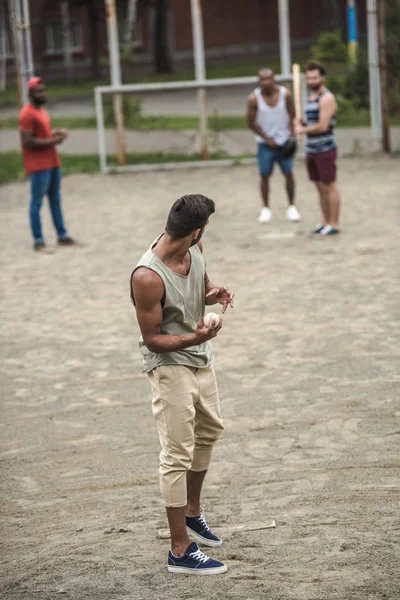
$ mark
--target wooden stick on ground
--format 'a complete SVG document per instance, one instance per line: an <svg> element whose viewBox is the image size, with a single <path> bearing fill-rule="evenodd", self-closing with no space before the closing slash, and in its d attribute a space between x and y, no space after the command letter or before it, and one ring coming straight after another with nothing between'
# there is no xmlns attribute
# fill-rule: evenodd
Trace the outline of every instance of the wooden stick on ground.
<svg viewBox="0 0 400 600"><path fill-rule="evenodd" d="M268 523L262 523L242 524L235 526L231 526L221 527L221 533L230 534L237 532L244 531L253 531L273 528L277 527L275 519ZM157 535L158 539L170 539L170 531L167 529L159 529Z"/></svg>

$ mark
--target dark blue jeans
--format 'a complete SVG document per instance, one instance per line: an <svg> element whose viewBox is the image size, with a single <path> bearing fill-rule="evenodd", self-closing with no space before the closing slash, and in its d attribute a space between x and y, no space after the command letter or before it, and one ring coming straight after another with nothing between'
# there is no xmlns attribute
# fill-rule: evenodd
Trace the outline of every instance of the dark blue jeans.
<svg viewBox="0 0 400 600"><path fill-rule="evenodd" d="M58 167L52 169L35 172L30 175L31 185L30 220L31 228L35 244L40 243L44 241L41 228L40 211L44 196L47 195L49 199L49 203L53 222L59 238L64 238L69 237L65 228L61 207L61 196L60 192L61 182L61 169Z"/></svg>

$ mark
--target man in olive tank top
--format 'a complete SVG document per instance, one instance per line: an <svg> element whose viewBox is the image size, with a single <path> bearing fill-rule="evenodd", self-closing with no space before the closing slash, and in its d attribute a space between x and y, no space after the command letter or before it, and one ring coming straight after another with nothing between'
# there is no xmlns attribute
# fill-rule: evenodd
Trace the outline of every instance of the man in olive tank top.
<svg viewBox="0 0 400 600"><path fill-rule="evenodd" d="M210 574L224 573L227 569L226 565L210 558L199 549L196 543L212 547L221 545L223 541L210 530L200 505L201 488L210 462L213 446L223 430L218 393L213 364L211 341L221 330L222 322L206 327L203 320L206 305L221 304L223 314L233 303L234 295L225 287L218 287L211 283L206 272L201 239L210 217L215 211L215 203L203 195L186 195L177 200L171 208L164 233L156 239L137 265L131 277L131 297L136 309L138 323L142 334L139 345L143 358L143 369L149 379L153 394L152 407L161 445L160 462L160 486L171 533L171 549L168 555L168 571L177 573Z"/></svg>

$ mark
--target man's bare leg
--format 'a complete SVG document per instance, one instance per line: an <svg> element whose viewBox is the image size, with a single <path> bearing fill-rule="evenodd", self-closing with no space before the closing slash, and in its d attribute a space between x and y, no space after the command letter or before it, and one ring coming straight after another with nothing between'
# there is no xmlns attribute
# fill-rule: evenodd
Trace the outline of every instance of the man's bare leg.
<svg viewBox="0 0 400 600"><path fill-rule="evenodd" d="M183 556L191 542L188 536L186 528L186 516L199 516L201 511L200 504L200 498L202 486L207 471L196 472L192 471L188 471L187 476L187 495L188 501L187 506L175 508L167 507L167 514L171 536L171 549L173 554L178 557Z"/></svg>
<svg viewBox="0 0 400 600"><path fill-rule="evenodd" d="M260 185L261 193L263 204L264 206L269 208L269 175L261 175Z"/></svg>
<svg viewBox="0 0 400 600"><path fill-rule="evenodd" d="M194 471L188 471L187 476L187 510L186 515L194 517L195 516L200 516L200 498L202 486L207 471L196 472Z"/></svg>
<svg viewBox="0 0 400 600"><path fill-rule="evenodd" d="M293 174L292 172L290 173L286 173L285 176L286 184L286 188L288 199L289 206L290 205L294 205L295 187L295 183Z"/></svg>
<svg viewBox="0 0 400 600"><path fill-rule="evenodd" d="M325 184L327 189L327 194L329 209L330 220L329 222L331 226L335 229L339 229L339 224L340 202L340 197L339 192L337 188L336 182L330 182L332 183Z"/></svg>
<svg viewBox="0 0 400 600"><path fill-rule="evenodd" d="M326 225L330 224L330 212L329 207L328 188L328 184L324 184L324 183L320 181L315 182L319 195L320 204L321 212L321 224L325 226Z"/></svg>
<svg viewBox="0 0 400 600"><path fill-rule="evenodd" d="M183 556L191 542L187 533L186 526L186 506L182 507L168 507L166 508L171 536L171 550L175 557L179 557Z"/></svg>

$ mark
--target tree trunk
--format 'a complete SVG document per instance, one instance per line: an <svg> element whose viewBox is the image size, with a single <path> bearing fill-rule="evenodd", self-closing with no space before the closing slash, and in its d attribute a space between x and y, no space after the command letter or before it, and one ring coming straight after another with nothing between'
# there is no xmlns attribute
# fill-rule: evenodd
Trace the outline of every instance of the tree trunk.
<svg viewBox="0 0 400 600"><path fill-rule="evenodd" d="M132 49L134 38L134 34L136 22L137 14L137 8L138 0L128 0L127 18L125 27L124 38L124 45L125 49L130 50Z"/></svg>
<svg viewBox="0 0 400 600"><path fill-rule="evenodd" d="M25 101L23 88L21 80L21 67L20 46L18 42L16 26L15 5L12 0L9 0L9 10L10 28L10 32L12 36L12 41L14 57L18 92L18 96L19 104L22 107Z"/></svg>
<svg viewBox="0 0 400 600"><path fill-rule="evenodd" d="M170 33L169 30L169 0L155 0L153 16L154 20L153 33L154 63L154 69L156 73L169 73L173 71L170 53L169 38Z"/></svg>
<svg viewBox="0 0 400 600"><path fill-rule="evenodd" d="M1 54L0 77L0 89L5 92L6 89L6 69L7 65L6 50L7 52L6 43L6 10L5 3L0 2L0 17L1 31L0 40L1 46L0 50Z"/></svg>
<svg viewBox="0 0 400 600"><path fill-rule="evenodd" d="M380 82L381 86L382 134L382 151L390 154L391 148L389 117L388 84L387 83L387 65L385 43L385 0L378 0L378 36Z"/></svg>
<svg viewBox="0 0 400 600"><path fill-rule="evenodd" d="M340 2L332 2L332 0L322 0L322 30L331 31L336 30L341 28L340 15Z"/></svg>
<svg viewBox="0 0 400 600"><path fill-rule="evenodd" d="M63 40L63 49L65 72L67 81L71 82L73 78L73 61L72 52L71 29L71 25L69 8L69 4L68 0L63 0L60 5L61 13L62 34Z"/></svg>
<svg viewBox="0 0 400 600"><path fill-rule="evenodd" d="M88 14L90 25L90 29L92 52L91 56L92 78L99 81L100 77L99 52L98 49L98 17L96 9L96 0L88 0L87 7L88 5Z"/></svg>

